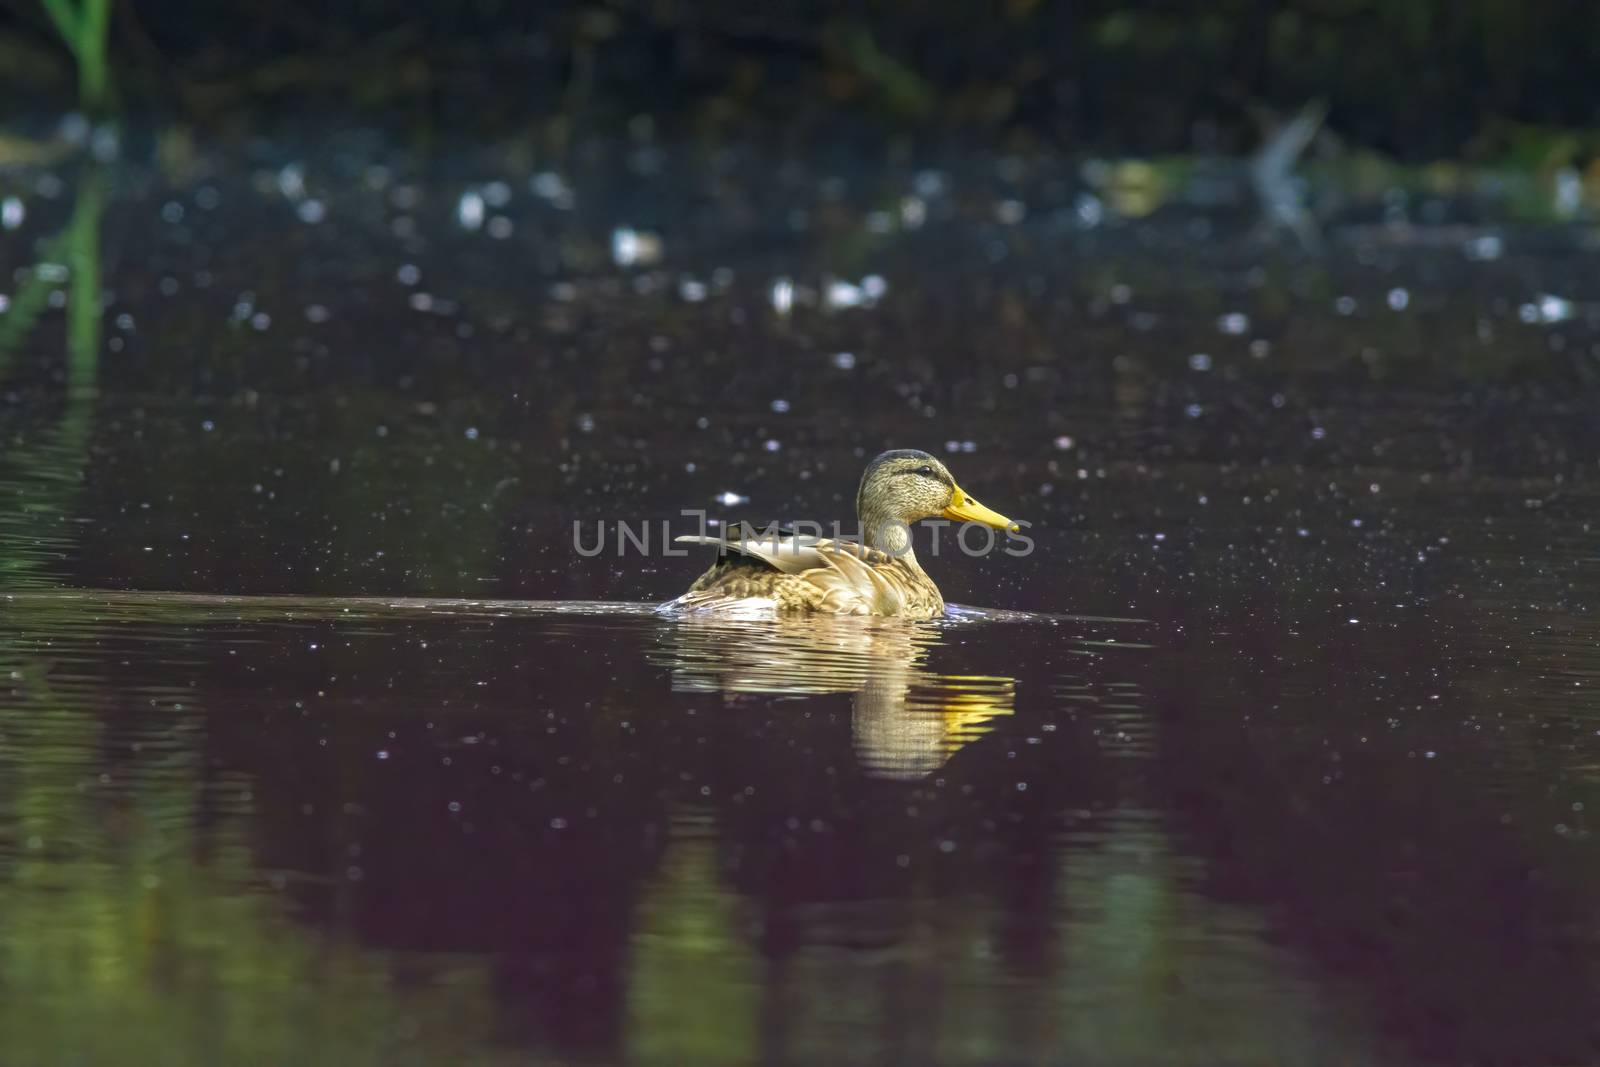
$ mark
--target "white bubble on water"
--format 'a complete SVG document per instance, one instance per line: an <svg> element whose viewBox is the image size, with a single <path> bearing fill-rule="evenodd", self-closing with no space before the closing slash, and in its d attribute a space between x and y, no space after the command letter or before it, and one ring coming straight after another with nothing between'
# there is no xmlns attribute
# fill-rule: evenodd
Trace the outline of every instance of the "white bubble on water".
<svg viewBox="0 0 1600 1067"><path fill-rule="evenodd" d="M505 181L495 180L487 183L482 187L482 194L485 201L490 207L501 208L510 202L512 192L511 187Z"/></svg>
<svg viewBox="0 0 1600 1067"><path fill-rule="evenodd" d="M1103 222L1105 215L1105 210L1103 202L1093 194L1086 193L1079 195L1074 208L1074 213L1079 225L1086 229L1092 229L1098 226Z"/></svg>
<svg viewBox="0 0 1600 1067"><path fill-rule="evenodd" d="M779 278L772 283L769 290L769 300L776 312L781 315L788 315L793 309L795 298L795 285L789 278Z"/></svg>
<svg viewBox="0 0 1600 1067"><path fill-rule="evenodd" d="M457 221L461 227L470 231L475 231L483 226L486 205L482 194L475 189L468 189L461 194L457 206Z"/></svg>
<svg viewBox="0 0 1600 1067"><path fill-rule="evenodd" d="M1550 294L1540 294L1537 303L1538 317L1539 321L1546 324L1566 321L1574 316L1576 309L1572 301Z"/></svg>
<svg viewBox="0 0 1600 1067"><path fill-rule="evenodd" d="M304 196L306 191L304 180L305 173L303 164L298 162L291 162L280 168L275 177L277 187L282 195L289 199L298 199Z"/></svg>
<svg viewBox="0 0 1600 1067"><path fill-rule="evenodd" d="M841 280L830 281L826 289L824 298L826 307L840 309L858 307L865 301L865 295L860 286Z"/></svg>
<svg viewBox="0 0 1600 1067"><path fill-rule="evenodd" d="M1463 247L1463 252L1468 260L1481 262L1499 259L1504 253L1504 243L1501 237L1491 234L1473 238L1466 241Z"/></svg>
<svg viewBox="0 0 1600 1067"><path fill-rule="evenodd" d="M575 204L575 193L562 176L554 172L546 171L535 175L531 180L530 186L534 194L558 210L570 210Z"/></svg>
<svg viewBox="0 0 1600 1067"><path fill-rule="evenodd" d="M663 242L658 234L623 226L614 229L611 238L611 250L613 262L619 266L642 266L656 263L661 259L664 249Z"/></svg>

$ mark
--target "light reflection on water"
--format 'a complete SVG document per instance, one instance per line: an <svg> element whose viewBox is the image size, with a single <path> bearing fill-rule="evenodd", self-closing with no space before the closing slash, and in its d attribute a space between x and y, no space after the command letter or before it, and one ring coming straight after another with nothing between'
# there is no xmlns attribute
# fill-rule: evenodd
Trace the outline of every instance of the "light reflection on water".
<svg viewBox="0 0 1600 1067"><path fill-rule="evenodd" d="M942 636L937 627L897 619L879 620L785 618L759 627L689 615L676 619L655 659L672 670L676 691L795 696L847 693L852 697L851 730L859 760L871 773L892 778L917 778L934 771L958 749L986 733L996 717L1013 715L1017 681L1012 677L937 673L925 661Z"/></svg>

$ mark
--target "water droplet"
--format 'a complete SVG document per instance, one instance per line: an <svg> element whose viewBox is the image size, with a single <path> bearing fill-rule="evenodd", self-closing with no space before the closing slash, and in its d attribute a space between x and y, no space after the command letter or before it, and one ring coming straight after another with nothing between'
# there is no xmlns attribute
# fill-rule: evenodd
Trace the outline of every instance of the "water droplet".
<svg viewBox="0 0 1600 1067"><path fill-rule="evenodd" d="M485 204L483 196L475 189L468 189L461 194L457 206L457 219L460 226L465 229L475 231L482 226L485 216Z"/></svg>
<svg viewBox="0 0 1600 1067"><path fill-rule="evenodd" d="M1004 225L1016 225L1025 219L1027 209L1023 202L1013 199L1008 199L999 202L995 208L995 218Z"/></svg>
<svg viewBox="0 0 1600 1067"><path fill-rule="evenodd" d="M779 278L772 283L769 290L769 299L775 311L780 315L787 315L792 311L795 298L795 288L793 282L786 278Z"/></svg>
<svg viewBox="0 0 1600 1067"><path fill-rule="evenodd" d="M836 280L829 283L825 292L825 303L827 307L839 309L856 307L861 305L865 299L865 295L860 286L841 280Z"/></svg>
<svg viewBox="0 0 1600 1067"><path fill-rule="evenodd" d="M663 244L659 235L634 229L630 227L618 227L612 232L611 247L613 262L619 266L645 266L659 262L663 253Z"/></svg>
<svg viewBox="0 0 1600 1067"><path fill-rule="evenodd" d="M1086 229L1091 229L1098 226L1103 222L1105 215L1105 210L1103 202L1093 194L1085 193L1079 196L1074 207L1074 213L1079 225Z"/></svg>
<svg viewBox="0 0 1600 1067"><path fill-rule="evenodd" d="M495 208L501 208L510 202L512 192L511 187L505 181L495 180L487 183L481 188L482 196L488 205Z"/></svg>

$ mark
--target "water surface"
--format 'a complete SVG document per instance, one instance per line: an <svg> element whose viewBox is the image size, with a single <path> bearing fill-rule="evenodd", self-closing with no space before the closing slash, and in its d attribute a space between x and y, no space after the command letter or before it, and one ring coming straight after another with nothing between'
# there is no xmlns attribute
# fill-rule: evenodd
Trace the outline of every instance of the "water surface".
<svg viewBox="0 0 1600 1067"><path fill-rule="evenodd" d="M1589 227L1517 227L1461 203L1398 199L1324 219L1318 256L1248 216L1175 202L1142 219L1089 210L1076 169L1053 159L825 167L762 153L611 146L532 166L482 155L431 167L356 138L346 145L0 177L27 215L0 250L9 288L0 355L0 974L5 1060L32 1063L1519 1063L1600 1061L1600 859L1586 814L1600 799L1600 658L1596 654L1597 292ZM864 459L887 446L933 449L986 504L1034 523L1031 555L923 559L950 600L973 608L941 623L720 621L653 610L692 581L704 559L573 551L571 524L714 515L846 522Z"/></svg>

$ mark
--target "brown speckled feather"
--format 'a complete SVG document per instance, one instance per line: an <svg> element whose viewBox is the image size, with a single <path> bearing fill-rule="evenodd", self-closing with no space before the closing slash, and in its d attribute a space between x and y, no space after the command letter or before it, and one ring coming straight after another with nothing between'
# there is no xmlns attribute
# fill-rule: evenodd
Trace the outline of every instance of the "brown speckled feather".
<svg viewBox="0 0 1600 1067"><path fill-rule="evenodd" d="M888 554L853 542L816 539L747 540L684 536L676 541L716 545L723 553L676 603L683 608L710 610L757 606L762 600L775 612L818 612L848 615L890 615L927 618L943 615L944 602L936 586L920 568Z"/></svg>

